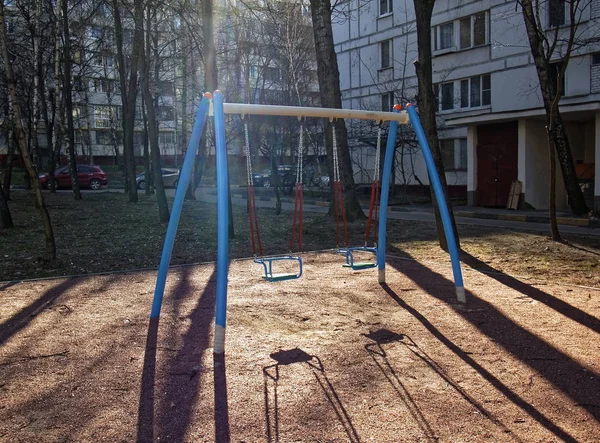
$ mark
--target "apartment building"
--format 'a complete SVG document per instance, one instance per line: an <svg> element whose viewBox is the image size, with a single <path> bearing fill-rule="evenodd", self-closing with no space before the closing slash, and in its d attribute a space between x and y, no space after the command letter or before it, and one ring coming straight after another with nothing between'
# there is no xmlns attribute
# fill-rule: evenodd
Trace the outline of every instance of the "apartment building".
<svg viewBox="0 0 600 443"><path fill-rule="evenodd" d="M545 116L536 70L534 66L521 10L516 1L486 0L475 1L437 0L432 20L433 77L437 99L441 145L448 184L464 188L470 205L506 207L511 183L516 179L522 183L521 206L545 210L548 206L549 152L545 131ZM416 26L412 0L383 0L365 3L352 0L340 5L340 15L333 25L344 107L389 109L394 102L418 101L414 63L417 57ZM566 71L560 110L565 121L581 184L590 204L600 209L600 150L600 44L594 41L600 34L600 0L592 0L579 12L578 39L587 43L577 47ZM551 39L556 28L560 37L569 31L569 2L564 0L541 0L540 16ZM403 154L396 160L405 173L396 175L396 182L411 185L428 182L424 161L417 150L399 149ZM567 202L561 175L558 170L557 202L558 208L567 208ZM355 140L358 163L365 161L364 151L374 150L358 136ZM399 139L398 147L408 146L410 137L407 133L406 139ZM369 155L360 170L372 168Z"/></svg>

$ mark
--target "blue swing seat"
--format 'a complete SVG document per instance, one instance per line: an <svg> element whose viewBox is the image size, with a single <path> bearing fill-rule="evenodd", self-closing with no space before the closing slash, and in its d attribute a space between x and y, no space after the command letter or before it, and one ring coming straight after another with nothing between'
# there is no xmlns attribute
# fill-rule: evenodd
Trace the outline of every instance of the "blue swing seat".
<svg viewBox="0 0 600 443"><path fill-rule="evenodd" d="M291 256L282 256L280 257L267 257L255 258L254 262L263 266L265 274L263 276L264 279L270 282L284 281L287 280L296 279L301 278L303 270L303 266L301 257ZM299 271L296 273L273 273L272 271L273 261L297 261L299 265Z"/></svg>
<svg viewBox="0 0 600 443"><path fill-rule="evenodd" d="M377 247L370 247L364 246L362 247L350 247L338 250L337 252L345 254L346 259L346 263L342 266L356 270L362 270L377 267ZM375 254L375 262L355 262L354 259L353 252L369 252Z"/></svg>

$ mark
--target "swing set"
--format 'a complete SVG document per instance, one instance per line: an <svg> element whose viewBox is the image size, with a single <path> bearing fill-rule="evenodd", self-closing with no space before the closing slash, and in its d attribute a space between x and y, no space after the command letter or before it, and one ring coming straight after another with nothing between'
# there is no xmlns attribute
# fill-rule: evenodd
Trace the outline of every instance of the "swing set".
<svg viewBox="0 0 600 443"><path fill-rule="evenodd" d="M244 118L244 129L247 181L248 209L251 243L255 263L262 265L264 269L263 278L270 282L275 282L301 278L303 270L301 256L291 254L296 240L298 253L302 253L303 201L303 178L304 124L300 125L296 170L296 181L294 191L294 205L293 220L289 247L290 255L268 257L264 256L260 234L256 203L248 128L248 122ZM365 235L364 246L349 247L349 243L343 189L340 177L339 164L339 156L334 123L332 127L334 177L333 186L335 221L336 219L336 252L345 256L346 261L343 266L355 270L361 270L377 267L377 245L376 233L373 247L368 246L372 223L377 221L380 186L379 180L380 158L381 124L378 128L374 178L371 187L371 195L368 218ZM290 273L273 273L273 262L293 261L298 263L298 272ZM354 254L364 252L371 253L375 256L375 261L356 262ZM344 247L340 248L340 223L343 228Z"/></svg>
<svg viewBox="0 0 600 443"><path fill-rule="evenodd" d="M217 182L217 230L216 295L214 345L214 353L221 354L225 352L225 334L227 305L228 247L228 225L229 219L227 154L225 132L225 114L250 115L260 115L327 118L331 120L342 118L370 119L377 122L390 121L383 167L381 171L381 187L379 181L379 164L377 164L372 185L371 199L364 246L354 247L349 246L343 199L343 190L340 178L337 145L334 128L333 141L334 180L333 184L338 252L345 255L347 267L354 269L378 268L378 281L385 284L386 225L393 156L398 124L412 124L425 160L431 184L436 196L449 249L458 303L466 303L465 292L456 241L452 229L448 210L432 155L415 108L410 103L405 111L401 111L399 105L394 106L393 112L377 112L358 110L224 103L222 93L216 90L214 94L205 93L198 110L182 168L162 251L150 317L155 320L159 318L172 251L186 191L190 181L194 160L212 103L215 131ZM247 126L245 132L248 177L248 201L254 261L263 266L265 280L270 281L279 281L299 278L302 274L302 260L300 256L292 255L291 251L296 240L299 253L302 249L302 222L303 210L302 155L303 129L301 125L295 192L295 205L289 256L264 257L260 239L254 189L252 179ZM300 267L297 273L273 273L273 264L280 261L296 261ZM376 262L355 262L354 253L375 253ZM373 246L367 246L373 220L379 223ZM340 220L343 226L345 247L339 248L340 238ZM381 126L378 131L378 154L380 145Z"/></svg>
<svg viewBox="0 0 600 443"><path fill-rule="evenodd" d="M302 181L303 141L303 125L300 126L298 162L297 161L294 205L293 222L289 247L290 255L285 256L267 257L263 256L263 249L261 241L256 208L250 148L247 121L244 120L245 151L248 191L247 189L248 210L251 241L254 259L254 262L264 267L264 279L270 282L274 282L300 278L302 275L303 270L301 257L292 255L296 230L297 236L298 252L301 252L302 248L303 206L303 185ZM298 272L294 273L273 273L273 262L281 262L284 261L290 261L297 262L299 266Z"/></svg>

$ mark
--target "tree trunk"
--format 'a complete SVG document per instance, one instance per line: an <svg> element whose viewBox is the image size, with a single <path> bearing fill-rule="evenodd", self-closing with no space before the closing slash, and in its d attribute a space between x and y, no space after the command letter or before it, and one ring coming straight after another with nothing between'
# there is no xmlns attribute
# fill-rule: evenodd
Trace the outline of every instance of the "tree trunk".
<svg viewBox="0 0 600 443"><path fill-rule="evenodd" d="M321 106L328 108L342 108L337 58L334 47L331 19L331 5L330 0L310 0L312 11L312 17L319 83ZM350 155L348 147L347 132L344 119L336 119L335 126L338 149L340 173L340 178L343 188L347 219L351 221L365 217L359 202L356 192ZM332 124L327 122L325 126L325 134L329 177L333 178ZM333 198L330 207L330 214L333 214Z"/></svg>
<svg viewBox="0 0 600 443"><path fill-rule="evenodd" d="M549 202L549 212L551 228L551 232L552 240L558 242L562 241L559 231L558 226L556 212L556 164L555 151L553 143L550 143L549 148L549 159L550 173L549 194L550 197Z"/></svg>
<svg viewBox="0 0 600 443"><path fill-rule="evenodd" d="M1 184L0 185L0 229L6 229L13 228L14 226L12 218L8 204Z"/></svg>
<svg viewBox="0 0 600 443"><path fill-rule="evenodd" d="M123 31L121 18L119 10L120 4L118 0L112 0L113 8L119 77L122 101L123 139L123 148L125 179L125 189L129 196L128 199L130 203L138 203L137 187L135 179L136 169L133 142L134 135L135 111L137 94L138 72L139 61L144 44L143 25L144 4L142 0L134 0L134 19L135 25L133 47L130 62L130 68L129 79L127 80L125 67L126 63L123 51Z"/></svg>
<svg viewBox="0 0 600 443"><path fill-rule="evenodd" d="M149 195L153 193L152 178L152 171L150 157L149 141L148 130L148 120L145 102L144 98L142 101L143 131L142 139L144 152L143 151L144 167L145 191L145 195Z"/></svg>
<svg viewBox="0 0 600 443"><path fill-rule="evenodd" d="M7 149L8 149L6 166L4 174L4 182L3 186L4 190L4 196L6 200L10 200L10 190L12 178L12 164L14 160L15 147L14 142L14 115L12 111L12 105L9 99L9 117L8 121L9 127L7 139Z"/></svg>
<svg viewBox="0 0 600 443"><path fill-rule="evenodd" d="M39 170L40 166L40 158L38 134L38 119L40 103L39 88L41 75L40 74L42 67L42 54L40 50L41 30L40 22L41 10L41 0L35 0L35 5L34 22L32 31L33 35L33 43L34 75L32 117L32 151L34 163Z"/></svg>
<svg viewBox="0 0 600 443"><path fill-rule="evenodd" d="M537 22L532 0L521 0L521 5L530 45L540 84L545 109L547 117L547 132L549 145L556 147L550 151L556 151L568 197L568 203L573 213L577 215L587 214L589 210L578 181L569 141L559 109L559 101L563 91L560 86L567 66L575 37L575 29L578 23L574 23L572 18L569 39L566 43L566 53L562 59L562 67L556 80L550 77L550 61L552 57L552 49L547 54L544 48L544 43L539 34L546 35L542 24Z"/></svg>
<svg viewBox="0 0 600 443"><path fill-rule="evenodd" d="M17 96L17 92L12 65L12 61L9 56L6 29L6 24L4 12L4 2L0 6L0 28L1 49L5 72L6 83L9 93L9 99L12 103L12 107L15 119L15 129L20 149L22 159L30 179L35 196L36 205L40 212L45 238L45 250L44 259L48 261L52 260L56 258L56 250L54 236L51 221L42 194L37 171L32 163L22 123L22 116Z"/></svg>
<svg viewBox="0 0 600 443"><path fill-rule="evenodd" d="M161 158L158 140L158 123L156 118L155 103L150 87L150 71L152 48L150 11L148 9L147 27L146 31L145 48L141 53L141 60L142 78L141 84L144 103L146 107L148 119L148 132L151 151L154 175L153 176L159 212L159 220L164 223L168 223L169 219L169 211L162 177L161 166ZM158 77L158 59L155 59L155 78Z"/></svg>
<svg viewBox="0 0 600 443"><path fill-rule="evenodd" d="M433 90L431 40L431 18L435 0L426 0L420 1L414 0L416 18L418 49L418 60L415 65L418 83L418 98L419 116L431 150L447 204L453 231L459 250L460 248L459 237L454 218L453 211L448 198L447 184L438 137L436 115L436 98ZM430 184L430 192L433 205L439 242L440 246L444 251L448 251L448 247L437 201L432 187Z"/></svg>
<svg viewBox="0 0 600 443"><path fill-rule="evenodd" d="M60 74L62 43L61 45L62 2L66 0L57 0L55 11L56 19L55 30L54 73L54 91L53 95L55 114L53 120L53 133L52 144L50 148L51 152L49 187L51 193L56 193L56 182L54 176L54 171L58 162L60 162L60 143L63 131L64 103L62 96L61 76ZM55 153L59 160L54 159Z"/></svg>
<svg viewBox="0 0 600 443"><path fill-rule="evenodd" d="M72 92L71 69L72 69L71 60L70 26L68 16L68 0L62 0L63 34L64 38L63 47L63 71L64 80L63 85L63 90L67 123L67 130L65 136L65 141L73 196L76 201L82 199L77 176L77 170L74 146L74 132L73 109Z"/></svg>
<svg viewBox="0 0 600 443"><path fill-rule="evenodd" d="M216 51L214 41L213 1L214 0L205 0L201 2L204 46L205 76L205 88L211 93L218 88L218 80L216 58ZM230 216L228 218L228 235L231 240L235 237L235 233L233 221L232 208L231 192L229 168L229 160L226 163L228 174L228 208ZM206 145L202 139L200 143L201 155L201 162L204 163L204 155ZM196 171L196 187L201 179L202 171L198 169ZM214 127L214 118L211 119L213 123L212 127Z"/></svg>

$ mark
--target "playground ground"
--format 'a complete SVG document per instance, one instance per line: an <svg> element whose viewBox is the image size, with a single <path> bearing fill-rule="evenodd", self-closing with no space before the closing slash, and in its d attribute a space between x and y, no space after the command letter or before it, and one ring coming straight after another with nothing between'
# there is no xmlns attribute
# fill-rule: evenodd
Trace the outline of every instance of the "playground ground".
<svg viewBox="0 0 600 443"><path fill-rule="evenodd" d="M215 359L212 352L212 320L215 298L215 276L213 264L176 268L169 277L160 325L147 320L156 276L150 271L2 285L0 341L0 441L54 442L58 441L317 442L458 442L540 442L563 441L596 442L600 440L600 293L591 289L548 283L532 284L507 275L487 274L465 267L468 308L456 306L449 263L389 258L387 287L376 284L376 271L349 272L340 267L340 256L324 253L305 255L305 276L299 280L271 285L260 280L255 264L245 260L231 263L226 357Z"/></svg>
<svg viewBox="0 0 600 443"><path fill-rule="evenodd" d="M250 261L233 261L230 268L228 322L225 357L215 359L211 350L216 278L213 264L182 266L170 271L160 324L148 320L156 276L155 269L0 284L0 442L110 441L265 442L510 442L600 442L600 283L597 239L570 237L568 246L551 243L545 236L492 228L460 226L468 306L457 306L448 256L436 247L432 223L391 222L386 286L377 285L376 270L353 272L340 268L340 257L327 252L305 254L305 275L299 280L271 284L261 281L259 267ZM95 196L73 203L68 195L48 197L58 236L61 257L52 269L35 261L39 232L30 228L36 210L15 193L17 231L0 236L0 270L13 278L156 267L164 227L156 226L155 202L143 200L135 206L117 204L122 196ZM215 253L210 204L187 201L173 259L180 265ZM332 241L332 230L320 215L307 215L305 238L310 247ZM239 231L231 245L233 255L248 255L242 207L233 207ZM285 223L263 218L272 248L286 248ZM362 226L352 226L355 238Z"/></svg>

